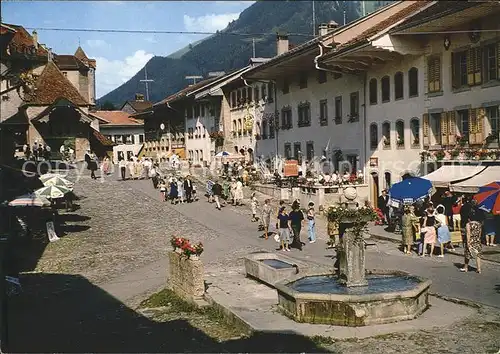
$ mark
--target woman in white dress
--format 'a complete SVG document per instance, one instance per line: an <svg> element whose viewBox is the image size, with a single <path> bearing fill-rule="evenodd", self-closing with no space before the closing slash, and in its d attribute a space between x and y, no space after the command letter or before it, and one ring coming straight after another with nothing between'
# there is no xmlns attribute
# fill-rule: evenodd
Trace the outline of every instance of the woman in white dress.
<svg viewBox="0 0 500 354"><path fill-rule="evenodd" d="M180 204L184 203L185 194L184 191L184 182L182 178L179 178L178 182L177 180L178 194L178 200Z"/></svg>
<svg viewBox="0 0 500 354"><path fill-rule="evenodd" d="M237 182L236 181L235 196L235 204L238 205L242 202L243 198L243 185L239 178Z"/></svg>

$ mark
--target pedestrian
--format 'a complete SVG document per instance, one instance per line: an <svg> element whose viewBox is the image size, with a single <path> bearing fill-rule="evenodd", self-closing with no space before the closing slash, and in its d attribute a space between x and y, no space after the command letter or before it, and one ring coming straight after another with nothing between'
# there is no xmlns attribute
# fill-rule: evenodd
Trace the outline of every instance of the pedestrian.
<svg viewBox="0 0 500 354"><path fill-rule="evenodd" d="M239 205L241 204L244 197L243 192L243 185L240 179L238 179L235 186L235 205Z"/></svg>
<svg viewBox="0 0 500 354"><path fill-rule="evenodd" d="M463 272L468 272L469 264L471 259L476 261L476 272L481 274L481 237L482 225L481 225L479 212L475 206L473 206L469 213L466 225L465 239L464 258L464 267L459 270Z"/></svg>
<svg viewBox="0 0 500 354"><path fill-rule="evenodd" d="M37 141L35 141L32 148L32 152L34 159L34 161L38 161L38 145Z"/></svg>
<svg viewBox="0 0 500 354"><path fill-rule="evenodd" d="M154 189L157 189L158 187L158 179L157 164L155 163L156 164L152 164L152 166L150 170L150 175Z"/></svg>
<svg viewBox="0 0 500 354"><path fill-rule="evenodd" d="M414 215L411 211L410 206L405 206L404 211L402 218L402 236L403 252L406 254L411 254L411 248L413 244L414 238L414 224L419 222L419 218Z"/></svg>
<svg viewBox="0 0 500 354"><path fill-rule="evenodd" d="M218 180L216 180L212 187L212 191L213 198L216 204L216 209L221 210L220 199L220 198L222 194L222 187Z"/></svg>
<svg viewBox="0 0 500 354"><path fill-rule="evenodd" d="M495 247L496 245L495 241L496 233L496 228L498 221L500 218L500 216L494 216L494 215L490 213L486 215L486 216L484 224L485 235L486 241L486 245Z"/></svg>
<svg viewBox="0 0 500 354"><path fill-rule="evenodd" d="M441 202L444 207L445 217L446 215L448 228L452 230L454 229L453 211L453 207L457 202L457 197L452 194L448 189L444 194L442 198Z"/></svg>
<svg viewBox="0 0 500 354"><path fill-rule="evenodd" d="M258 201L256 197L256 193L254 191L251 196L251 203L252 217L251 221L254 222L258 221L257 216L256 218L257 211Z"/></svg>
<svg viewBox="0 0 500 354"><path fill-rule="evenodd" d="M304 220L304 216L300 208L299 203L295 202L292 205L292 210L289 215L292 233L293 235L292 247L295 247L301 250L304 243L301 242L300 235L301 231Z"/></svg>
<svg viewBox="0 0 500 354"><path fill-rule="evenodd" d="M25 144L24 147L24 151L25 159L28 160L30 159L31 152L30 147L28 144Z"/></svg>
<svg viewBox="0 0 500 354"><path fill-rule="evenodd" d="M214 183L212 180L208 180L207 182L206 189L207 199L208 203L212 203L213 201L213 189Z"/></svg>
<svg viewBox="0 0 500 354"><path fill-rule="evenodd" d="M178 200L180 204L184 203L185 195L183 182L182 178L179 178L177 182L178 194Z"/></svg>
<svg viewBox="0 0 500 354"><path fill-rule="evenodd" d="M119 161L119 166L122 180L125 180L126 171L127 163L124 159L125 158L121 158Z"/></svg>
<svg viewBox="0 0 500 354"><path fill-rule="evenodd" d="M41 159L45 158L45 152L41 143L39 143L38 148L38 158Z"/></svg>
<svg viewBox="0 0 500 354"><path fill-rule="evenodd" d="M232 178L231 180L230 189L231 200L232 204L235 204L236 200L235 201L236 189L236 179Z"/></svg>
<svg viewBox="0 0 500 354"><path fill-rule="evenodd" d="M444 255L444 246L450 244L451 240L451 236L448 224L448 222L450 219L453 223L453 218L449 218L445 214L445 208L443 205L439 205L436 207L436 211L435 218L438 223L437 234L437 242L440 247L440 255L437 256L443 259Z"/></svg>
<svg viewBox="0 0 500 354"><path fill-rule="evenodd" d="M290 240L290 231L291 229L290 224L290 220L289 216L286 212L286 207L282 206L279 210L277 228L279 231L279 236L281 244L281 250L290 252L289 244Z"/></svg>
<svg viewBox="0 0 500 354"><path fill-rule="evenodd" d="M264 229L264 237L267 241L268 238L270 222L272 210L272 208L270 204L270 199L266 199L262 208L262 222Z"/></svg>
<svg viewBox="0 0 500 354"><path fill-rule="evenodd" d="M315 216L314 203L309 201L308 206L307 216L308 222L308 228L309 242L311 243L315 243L316 241L315 228Z"/></svg>
<svg viewBox="0 0 500 354"><path fill-rule="evenodd" d="M186 195L186 200L189 204L190 203L192 202L192 198L193 184L191 180L191 176L189 175L187 175L185 180L184 181L184 188Z"/></svg>
<svg viewBox="0 0 500 354"><path fill-rule="evenodd" d="M74 152L73 148L70 147L69 150L69 162L71 163L73 162L75 158L74 156Z"/></svg>
<svg viewBox="0 0 500 354"><path fill-rule="evenodd" d="M96 167L94 167L95 162L94 162L92 154L93 153L89 150L87 150L84 156L84 159L87 165L87 169L90 170L91 174L92 175L90 175L92 179L95 179L95 171Z"/></svg>
<svg viewBox="0 0 500 354"><path fill-rule="evenodd" d="M110 171L110 161L108 157L105 157L103 160L101 167L102 172L104 175L108 175Z"/></svg>
<svg viewBox="0 0 500 354"><path fill-rule="evenodd" d="M61 156L61 158L64 162L66 160L65 151L65 147L63 143L60 147L59 151Z"/></svg>
<svg viewBox="0 0 500 354"><path fill-rule="evenodd" d="M436 233L436 229L438 226L434 213L434 209L431 205L426 211L426 215L424 216L423 225L423 230L424 235L423 246L422 250L421 257L425 257L427 254L427 245L431 245L429 256L432 257L437 237Z"/></svg>
<svg viewBox="0 0 500 354"><path fill-rule="evenodd" d="M50 161L51 157L51 149L49 145L45 144L44 147L44 158L46 161Z"/></svg>
<svg viewBox="0 0 500 354"><path fill-rule="evenodd" d="M166 192L167 188L164 180L163 179L159 181L159 186L161 199L162 201L166 201L167 197Z"/></svg>
<svg viewBox="0 0 500 354"><path fill-rule="evenodd" d="M135 171L134 162L132 158L129 158L127 165L129 171L130 177L130 179L135 179Z"/></svg>
<svg viewBox="0 0 500 354"><path fill-rule="evenodd" d="M192 185L192 190L191 195L192 193L192 199L193 201L197 201L198 199L197 192L197 188L195 184Z"/></svg>
<svg viewBox="0 0 500 354"><path fill-rule="evenodd" d="M169 195L172 204L177 204L178 194L178 186L176 178L173 178L171 183L170 184L170 191Z"/></svg>
<svg viewBox="0 0 500 354"><path fill-rule="evenodd" d="M388 201L389 203L389 198L386 190L383 190L381 196L378 197L378 208L383 212L385 220L385 222L388 226L390 223L389 208Z"/></svg>

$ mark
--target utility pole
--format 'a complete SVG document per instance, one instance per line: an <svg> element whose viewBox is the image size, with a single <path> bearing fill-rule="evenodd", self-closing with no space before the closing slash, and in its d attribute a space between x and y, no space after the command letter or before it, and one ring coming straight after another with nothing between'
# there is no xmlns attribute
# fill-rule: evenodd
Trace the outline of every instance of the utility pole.
<svg viewBox="0 0 500 354"><path fill-rule="evenodd" d="M365 1L361 1L362 11L362 15L363 17L366 16L366 6Z"/></svg>
<svg viewBox="0 0 500 354"><path fill-rule="evenodd" d="M343 22L344 22L343 24L345 27L346 23L346 12L344 9L343 14Z"/></svg>
<svg viewBox="0 0 500 354"><path fill-rule="evenodd" d="M145 73L145 79L139 81L145 83L146 93L146 101L149 101L149 82L154 82L154 80L150 79L148 79L147 74L147 68L146 65L144 69Z"/></svg>
<svg viewBox="0 0 500 354"><path fill-rule="evenodd" d="M203 77L201 76L186 76L185 79L188 80L193 80L193 85L197 84L196 83L196 80L199 79L203 79Z"/></svg>
<svg viewBox="0 0 500 354"><path fill-rule="evenodd" d="M253 54L252 58L255 58L256 56L255 42L255 38L252 38L252 42Z"/></svg>
<svg viewBox="0 0 500 354"><path fill-rule="evenodd" d="M316 35L316 28L315 11L315 2L316 1L312 0L312 20L313 34L314 38Z"/></svg>

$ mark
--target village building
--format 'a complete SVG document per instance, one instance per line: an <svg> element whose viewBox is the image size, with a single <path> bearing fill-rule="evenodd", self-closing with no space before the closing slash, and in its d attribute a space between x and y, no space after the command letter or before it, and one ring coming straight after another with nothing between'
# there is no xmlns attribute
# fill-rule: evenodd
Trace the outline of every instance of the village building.
<svg viewBox="0 0 500 354"><path fill-rule="evenodd" d="M77 160L81 160L88 149L94 150L98 156L105 156L114 144L99 133L99 121L88 114L95 101L95 60L87 58L80 46L73 56L58 56L45 46L38 43L37 33L29 34L22 26L4 25L16 31L12 34L8 31L2 31L2 41L8 42L5 46L5 56L2 54L2 65L8 70L14 70L13 76L4 75L2 66L2 103L2 126L8 126L14 133L17 146L40 144L50 146L53 153L57 153L62 144L74 147ZM17 86L15 90L6 89L10 85ZM8 91L4 94L4 88Z"/></svg>
<svg viewBox="0 0 500 354"><path fill-rule="evenodd" d="M120 109L120 110L128 113L132 115L138 113L151 109L153 105L152 102L144 100L144 95L139 93L135 95L135 100L129 100L124 103Z"/></svg>
<svg viewBox="0 0 500 354"><path fill-rule="evenodd" d="M144 140L144 121L131 117L129 113L124 111L91 111L90 116L94 117L100 121L99 125L100 131L103 135L114 143L112 157L112 161L115 163L122 159L128 160L133 156L138 156L143 146Z"/></svg>
<svg viewBox="0 0 500 354"><path fill-rule="evenodd" d="M320 59L320 64L327 68L344 67L364 74L364 83L366 115L366 167L371 188L372 201L376 203L376 196L384 189L406 177L426 175L436 186L449 188L456 182L464 181L478 174L490 174L498 170L485 167L498 164L498 133L500 94L500 37L498 32L480 32L481 28L494 28L496 19L500 14L500 5L496 3L446 3L432 1L428 2L406 2L406 10L392 16L353 40L337 47ZM435 36L436 31L443 32L442 36Z"/></svg>

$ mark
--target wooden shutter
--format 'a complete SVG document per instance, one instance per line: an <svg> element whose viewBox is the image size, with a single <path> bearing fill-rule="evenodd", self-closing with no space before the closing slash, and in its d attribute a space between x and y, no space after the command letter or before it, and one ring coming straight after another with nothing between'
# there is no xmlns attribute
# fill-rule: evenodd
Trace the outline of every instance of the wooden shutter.
<svg viewBox="0 0 500 354"><path fill-rule="evenodd" d="M474 52L475 52L473 48L469 48L466 53L467 74L467 84L470 86L474 85L474 56L475 58ZM459 64L457 61L457 66L458 68Z"/></svg>
<svg viewBox="0 0 500 354"><path fill-rule="evenodd" d="M460 66L458 61L457 60L457 56L455 53L451 53L452 73L452 88L456 89L460 87Z"/></svg>
<svg viewBox="0 0 500 354"><path fill-rule="evenodd" d="M434 81L435 91L440 91L441 89L440 85L441 75L441 59L438 57L436 57L433 64L434 68Z"/></svg>
<svg viewBox="0 0 500 354"><path fill-rule="evenodd" d="M478 144L476 137L477 122L476 109L469 109L469 144Z"/></svg>
<svg viewBox="0 0 500 354"><path fill-rule="evenodd" d="M441 135L441 139L440 144L443 145L447 145L449 144L448 137L449 139L448 121L446 112L442 112L441 115L440 119Z"/></svg>
<svg viewBox="0 0 500 354"><path fill-rule="evenodd" d="M484 122L486 118L486 112L485 108L477 108L476 111L476 133L475 131L476 139L476 143L479 144L483 144L484 140Z"/></svg>
<svg viewBox="0 0 500 354"><path fill-rule="evenodd" d="M450 145L455 145L456 143L456 118L455 111L448 111L447 114L449 127L448 134L448 141Z"/></svg>
<svg viewBox="0 0 500 354"><path fill-rule="evenodd" d="M482 57L483 59L482 50L481 46L476 48L474 48L474 85L478 85L482 83L482 72L483 64Z"/></svg>
<svg viewBox="0 0 500 354"><path fill-rule="evenodd" d="M497 45L497 59L498 73L497 78L500 78L500 42L498 42Z"/></svg>
<svg viewBox="0 0 500 354"><path fill-rule="evenodd" d="M430 145L430 141L429 130L430 130L429 123L429 114L423 114L423 125L422 123L423 129L423 144L424 146L428 146Z"/></svg>

